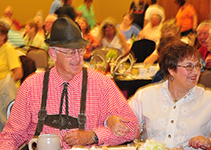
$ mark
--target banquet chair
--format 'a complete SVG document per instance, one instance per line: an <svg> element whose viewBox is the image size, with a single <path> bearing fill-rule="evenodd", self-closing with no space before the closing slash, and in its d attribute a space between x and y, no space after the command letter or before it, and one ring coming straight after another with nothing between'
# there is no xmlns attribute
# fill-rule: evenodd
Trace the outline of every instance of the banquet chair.
<svg viewBox="0 0 211 150"><path fill-rule="evenodd" d="M200 84L204 86L206 88L211 88L211 71L205 70L207 71L205 71L202 73L201 73L198 84Z"/></svg>
<svg viewBox="0 0 211 150"><path fill-rule="evenodd" d="M20 58L22 64L23 72L23 77L21 79L21 84L23 82L25 78L36 71L36 68L35 61L30 58L26 56L23 55L18 57Z"/></svg>
<svg viewBox="0 0 211 150"><path fill-rule="evenodd" d="M11 111L14 104L15 100L12 100L8 105L6 109L7 119L8 119Z"/></svg>
<svg viewBox="0 0 211 150"><path fill-rule="evenodd" d="M47 68L48 66L48 56L47 52L43 49L36 47L30 46L30 47L27 52L26 55L26 56L30 58L35 62L36 68Z"/></svg>
<svg viewBox="0 0 211 150"><path fill-rule="evenodd" d="M146 39L140 39L142 40L135 41L132 46L131 50L131 54L132 52L137 60L136 62L143 62L146 58L147 57L153 52L156 46L156 43L154 41Z"/></svg>

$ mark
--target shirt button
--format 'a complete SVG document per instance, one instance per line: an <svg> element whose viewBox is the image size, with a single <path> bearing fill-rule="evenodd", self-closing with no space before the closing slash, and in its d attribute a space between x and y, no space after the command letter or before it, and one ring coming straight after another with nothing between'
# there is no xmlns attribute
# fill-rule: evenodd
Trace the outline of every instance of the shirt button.
<svg viewBox="0 0 211 150"><path fill-rule="evenodd" d="M174 122L174 120L171 120L172 125Z"/></svg>
<svg viewBox="0 0 211 150"><path fill-rule="evenodd" d="M175 103L179 100L174 100L174 104Z"/></svg>
<svg viewBox="0 0 211 150"><path fill-rule="evenodd" d="M169 133L168 138L171 138L171 135Z"/></svg>
<svg viewBox="0 0 211 150"><path fill-rule="evenodd" d="M174 106L173 109L176 109L176 106Z"/></svg>

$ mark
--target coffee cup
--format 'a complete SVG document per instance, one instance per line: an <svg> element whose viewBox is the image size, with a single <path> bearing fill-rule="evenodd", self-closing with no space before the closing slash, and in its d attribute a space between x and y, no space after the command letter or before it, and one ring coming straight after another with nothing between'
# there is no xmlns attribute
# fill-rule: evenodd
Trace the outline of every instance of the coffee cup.
<svg viewBox="0 0 211 150"><path fill-rule="evenodd" d="M37 150L61 150L61 148L60 139L58 135L52 134L43 134L41 135L37 136L39 137L33 137L35 138L31 139L28 145L29 150L33 150L32 146L34 142L35 143L37 144L36 149Z"/></svg>

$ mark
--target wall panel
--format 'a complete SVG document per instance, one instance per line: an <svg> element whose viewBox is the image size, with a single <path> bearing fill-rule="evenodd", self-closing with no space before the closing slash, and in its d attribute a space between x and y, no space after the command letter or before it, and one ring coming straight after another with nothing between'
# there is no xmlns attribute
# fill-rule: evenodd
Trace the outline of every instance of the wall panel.
<svg viewBox="0 0 211 150"><path fill-rule="evenodd" d="M45 16L48 14L50 6L53 0L5 0L1 0L0 11L0 17L3 12L6 6L10 5L13 7L14 11L14 18L18 19L21 23L21 24L25 24L25 22L29 19L33 18L33 17L38 10L42 10L43 11ZM93 4L95 9L97 22L101 22L104 19L109 16L113 16L119 23L122 19L122 15L127 11L132 0L94 0ZM196 9L197 12L199 17L199 22L205 19L208 19L210 12L210 6L211 8L210 0L186 0L189 2L193 4ZM167 19L171 18L175 16L178 9L177 9L175 3L174 5L174 0L158 0L158 3L164 7L166 13L166 17ZM73 7L76 8L82 3L83 3L83 0L73 0Z"/></svg>

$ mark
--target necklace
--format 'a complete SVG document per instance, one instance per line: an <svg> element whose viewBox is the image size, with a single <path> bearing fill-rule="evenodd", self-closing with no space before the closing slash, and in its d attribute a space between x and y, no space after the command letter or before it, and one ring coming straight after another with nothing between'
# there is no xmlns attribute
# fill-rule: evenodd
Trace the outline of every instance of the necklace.
<svg viewBox="0 0 211 150"><path fill-rule="evenodd" d="M178 97L176 97L170 89L170 87L168 87L168 89L172 98L173 98L173 102L176 103L178 101Z"/></svg>

